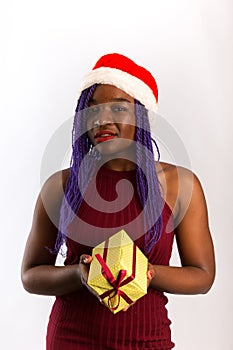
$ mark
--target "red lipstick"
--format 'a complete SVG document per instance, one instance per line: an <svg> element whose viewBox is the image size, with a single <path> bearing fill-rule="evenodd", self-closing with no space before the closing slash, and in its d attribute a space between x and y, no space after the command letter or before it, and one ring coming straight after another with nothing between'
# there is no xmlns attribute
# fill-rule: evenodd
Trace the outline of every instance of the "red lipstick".
<svg viewBox="0 0 233 350"><path fill-rule="evenodd" d="M108 130L101 130L97 132L94 137L97 143L99 143L107 141L112 139L116 137L118 135L112 131Z"/></svg>

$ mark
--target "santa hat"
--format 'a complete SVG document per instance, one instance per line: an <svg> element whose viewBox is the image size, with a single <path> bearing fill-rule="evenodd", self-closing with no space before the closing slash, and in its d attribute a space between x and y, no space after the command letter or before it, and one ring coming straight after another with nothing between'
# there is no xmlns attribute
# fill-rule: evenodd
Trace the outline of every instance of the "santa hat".
<svg viewBox="0 0 233 350"><path fill-rule="evenodd" d="M145 108L152 112L157 112L158 90L156 82L154 78L148 70L138 65L133 61L127 57L116 53L111 53L103 56L99 59L93 68L92 71L85 75L82 81L78 97L80 97L82 91L96 83L97 84L107 84L115 86L128 94L143 104Z"/></svg>

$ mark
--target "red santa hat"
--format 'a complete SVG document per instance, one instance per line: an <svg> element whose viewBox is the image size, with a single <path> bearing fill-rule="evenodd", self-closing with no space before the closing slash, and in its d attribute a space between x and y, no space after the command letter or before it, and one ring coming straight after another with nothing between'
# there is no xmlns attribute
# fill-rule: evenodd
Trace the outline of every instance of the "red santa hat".
<svg viewBox="0 0 233 350"><path fill-rule="evenodd" d="M78 97L80 97L81 92L94 84L107 84L115 86L128 94L143 104L145 108L152 112L157 112L158 94L158 90L156 82L154 78L148 70L137 64L126 56L116 53L111 53L103 56L99 59L91 71L86 75L84 77L81 84L81 88Z"/></svg>

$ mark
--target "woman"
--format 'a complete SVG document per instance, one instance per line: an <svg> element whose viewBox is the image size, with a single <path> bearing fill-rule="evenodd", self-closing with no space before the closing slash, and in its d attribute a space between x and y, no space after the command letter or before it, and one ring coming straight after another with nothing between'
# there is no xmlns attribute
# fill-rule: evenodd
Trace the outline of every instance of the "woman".
<svg viewBox="0 0 233 350"><path fill-rule="evenodd" d="M171 349L175 346L171 339L170 324L166 308L167 298L163 293L192 294L207 293L214 280L215 271L214 252L209 229L206 204L202 188L198 179L190 170L154 160L152 141L150 130L150 121L156 111L158 98L157 85L152 75L144 68L139 66L128 58L118 54L109 54L100 58L90 73L84 77L82 84L74 121L73 134L73 149L71 167L53 175L45 182L37 201L31 231L26 245L22 268L22 281L25 289L31 293L56 296L48 325L47 338L47 350L101 349ZM148 258L148 291L146 295L114 315L102 304L100 299L87 284L92 248L98 243L123 228L127 232ZM181 267L169 266L174 234L176 238L181 262ZM57 255L64 242L67 248L65 266L55 266Z"/></svg>

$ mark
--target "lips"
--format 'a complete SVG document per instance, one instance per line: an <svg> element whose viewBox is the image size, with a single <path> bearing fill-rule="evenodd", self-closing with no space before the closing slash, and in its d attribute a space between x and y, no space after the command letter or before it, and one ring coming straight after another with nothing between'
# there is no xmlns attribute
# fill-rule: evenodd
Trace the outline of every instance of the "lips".
<svg viewBox="0 0 233 350"><path fill-rule="evenodd" d="M107 141L112 139L116 137L117 135L117 134L109 130L101 130L97 132L94 137L97 143L99 143Z"/></svg>

